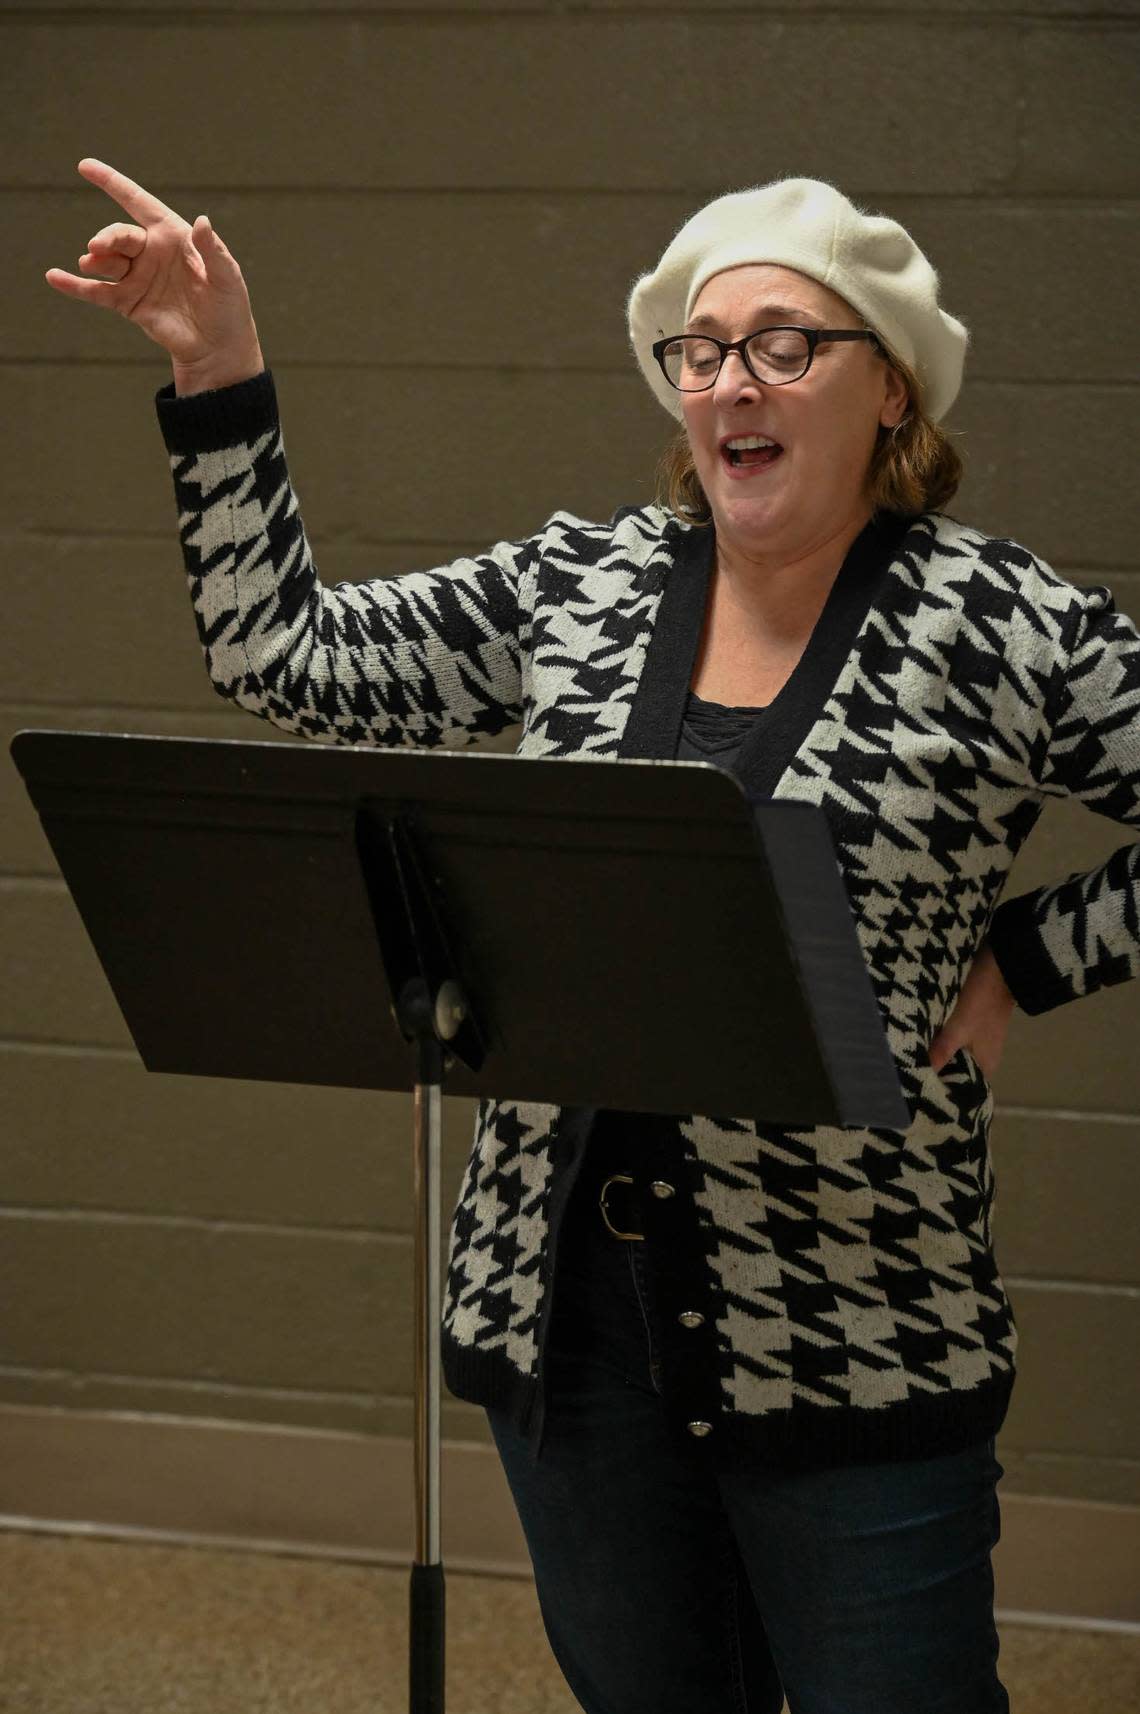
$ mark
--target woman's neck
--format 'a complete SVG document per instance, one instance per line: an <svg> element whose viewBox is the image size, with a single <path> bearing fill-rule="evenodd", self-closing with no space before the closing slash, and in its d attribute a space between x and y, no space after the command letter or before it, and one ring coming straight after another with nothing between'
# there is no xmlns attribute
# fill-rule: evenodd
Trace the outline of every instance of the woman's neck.
<svg viewBox="0 0 1140 1714"><path fill-rule="evenodd" d="M744 609L780 615L816 605L820 592L830 588L850 548L872 516L869 507L837 528L780 552L773 552L766 542L734 539L717 530L715 569L735 604Z"/></svg>

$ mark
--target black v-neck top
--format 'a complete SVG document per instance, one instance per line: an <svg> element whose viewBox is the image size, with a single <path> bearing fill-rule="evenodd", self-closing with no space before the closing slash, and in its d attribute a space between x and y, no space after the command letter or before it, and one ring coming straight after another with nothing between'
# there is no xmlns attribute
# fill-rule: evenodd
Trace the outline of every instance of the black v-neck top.
<svg viewBox="0 0 1140 1714"><path fill-rule="evenodd" d="M703 699L690 690L686 704L676 751L676 760L710 761L730 770L745 739L753 729L761 725L770 705L746 706L730 706Z"/></svg>

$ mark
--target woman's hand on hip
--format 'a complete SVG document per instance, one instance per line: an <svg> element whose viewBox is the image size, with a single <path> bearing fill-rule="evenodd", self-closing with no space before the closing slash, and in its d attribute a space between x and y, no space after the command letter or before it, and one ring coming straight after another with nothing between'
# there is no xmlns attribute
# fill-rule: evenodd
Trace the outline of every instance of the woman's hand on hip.
<svg viewBox="0 0 1140 1714"><path fill-rule="evenodd" d="M989 943L984 941L966 977L954 1009L934 1038L929 1049L930 1064L938 1072L963 1046L969 1050L988 1081L994 1078L1002 1057L1009 1024L1016 1002L1006 984Z"/></svg>
<svg viewBox="0 0 1140 1714"><path fill-rule="evenodd" d="M191 224L139 185L103 162L87 157L77 167L83 177L110 196L131 218L131 222L114 222L95 232L77 263L84 278L54 267L46 272L46 282L62 294L114 311L133 323L172 356L177 391L199 391L249 377L264 367L247 289L238 264L202 214Z"/></svg>

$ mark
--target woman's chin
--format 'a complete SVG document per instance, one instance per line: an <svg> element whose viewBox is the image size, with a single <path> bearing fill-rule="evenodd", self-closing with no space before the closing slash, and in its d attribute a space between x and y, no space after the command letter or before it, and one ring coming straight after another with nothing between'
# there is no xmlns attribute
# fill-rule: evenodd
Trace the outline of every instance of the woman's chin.
<svg viewBox="0 0 1140 1714"><path fill-rule="evenodd" d="M733 535L767 536L780 527L781 518L787 514L785 497L767 493L744 493L734 487L729 493L722 492L710 497L714 523L719 533L729 533Z"/></svg>

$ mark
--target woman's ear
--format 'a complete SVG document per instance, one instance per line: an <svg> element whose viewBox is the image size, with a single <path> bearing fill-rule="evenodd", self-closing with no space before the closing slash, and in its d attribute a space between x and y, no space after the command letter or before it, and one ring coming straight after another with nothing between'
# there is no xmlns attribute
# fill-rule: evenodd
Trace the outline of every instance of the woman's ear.
<svg viewBox="0 0 1140 1714"><path fill-rule="evenodd" d="M881 426L889 429L897 426L910 407L910 394L907 382L894 365L888 362L885 366L884 395L879 419Z"/></svg>

